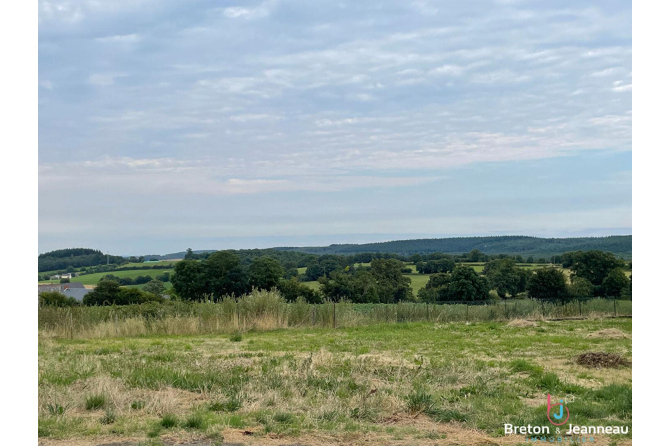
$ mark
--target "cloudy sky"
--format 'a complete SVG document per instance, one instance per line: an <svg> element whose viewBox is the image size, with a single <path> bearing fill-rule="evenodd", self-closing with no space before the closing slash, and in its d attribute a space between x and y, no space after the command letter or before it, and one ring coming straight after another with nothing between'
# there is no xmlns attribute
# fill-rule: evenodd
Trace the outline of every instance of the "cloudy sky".
<svg viewBox="0 0 670 446"><path fill-rule="evenodd" d="M144 0L39 0L39 251L77 246L92 247L123 255L172 252L182 250L308 245L456 235L521 234L544 236L631 234L631 115L632 69L630 1L527 1L358 1L270 0L261 2Z"/></svg>

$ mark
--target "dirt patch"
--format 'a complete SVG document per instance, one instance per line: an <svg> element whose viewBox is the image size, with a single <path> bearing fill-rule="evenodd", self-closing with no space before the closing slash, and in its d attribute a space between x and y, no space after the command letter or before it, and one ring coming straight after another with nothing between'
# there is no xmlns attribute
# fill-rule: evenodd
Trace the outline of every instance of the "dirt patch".
<svg viewBox="0 0 670 446"><path fill-rule="evenodd" d="M611 368L626 367L631 365L631 363L619 355L611 353L599 352L587 352L577 357L577 363L584 366L596 368Z"/></svg>
<svg viewBox="0 0 670 446"><path fill-rule="evenodd" d="M608 328L604 329L590 333L586 336L589 338L594 338L615 339L630 339L630 335L629 335L618 329L614 328Z"/></svg>
<svg viewBox="0 0 670 446"><path fill-rule="evenodd" d="M514 319L507 324L508 326L517 327L523 327L521 328L528 327L537 327L537 323L533 321L526 320L520 319Z"/></svg>

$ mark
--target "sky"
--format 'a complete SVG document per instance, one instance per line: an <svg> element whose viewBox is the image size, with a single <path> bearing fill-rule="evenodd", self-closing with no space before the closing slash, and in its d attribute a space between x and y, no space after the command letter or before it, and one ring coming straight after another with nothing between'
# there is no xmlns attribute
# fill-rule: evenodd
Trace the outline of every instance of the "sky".
<svg viewBox="0 0 670 446"><path fill-rule="evenodd" d="M39 0L39 251L85 246L123 255L160 254L185 250L359 243L410 238L475 235L594 236L632 233L632 41L630 1L566 1L296 1Z"/></svg>

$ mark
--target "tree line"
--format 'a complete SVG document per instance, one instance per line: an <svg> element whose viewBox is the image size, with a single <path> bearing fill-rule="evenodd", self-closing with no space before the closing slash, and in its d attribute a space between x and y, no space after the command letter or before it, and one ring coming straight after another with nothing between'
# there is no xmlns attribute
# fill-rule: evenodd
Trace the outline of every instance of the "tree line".
<svg viewBox="0 0 670 446"><path fill-rule="evenodd" d="M592 250L571 252L553 258L554 265L534 270L521 267L524 259L506 255L488 256L482 273L478 274L468 263L481 260L481 253L475 251L465 254L460 258L446 254L413 255L403 261L393 256L366 254L347 256L324 255L311 258L302 275L293 263L283 264L278 259L268 256L252 256L242 257L235 251L220 251L208 254L201 260L190 258L176 263L169 279L173 286L170 292L165 291L163 284L168 278L168 272L153 281L149 275L135 279L121 278L111 275L105 276L96 289L87 294L85 303L96 304L159 300L167 293L173 298L192 301L205 300L219 300L226 296L239 296L249 293L252 289L277 290L288 301L303 299L310 303L345 300L356 303L393 303L401 301L419 301L432 303L516 298L523 294L531 298L559 300L595 297L630 297L632 293L632 281L624 271L632 266L611 253ZM430 274L427 284L413 296L407 261L413 262L419 273ZM145 289L122 294L120 285L148 283ZM305 284L304 280L319 281L318 291ZM112 289L108 283L116 283ZM567 269L567 276L561 268Z"/></svg>

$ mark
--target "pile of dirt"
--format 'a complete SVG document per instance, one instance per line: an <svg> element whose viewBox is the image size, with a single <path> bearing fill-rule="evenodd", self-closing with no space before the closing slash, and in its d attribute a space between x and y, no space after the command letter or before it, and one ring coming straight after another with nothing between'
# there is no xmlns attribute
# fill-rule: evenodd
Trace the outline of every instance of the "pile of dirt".
<svg viewBox="0 0 670 446"><path fill-rule="evenodd" d="M508 326L517 327L536 327L538 323L531 321L519 319L514 319L507 324Z"/></svg>
<svg viewBox="0 0 670 446"><path fill-rule="evenodd" d="M599 352L588 352L577 356L577 363L584 366L596 368L609 368L626 367L631 365L631 363L619 355L611 353Z"/></svg>
<svg viewBox="0 0 670 446"><path fill-rule="evenodd" d="M608 328L597 331L593 332L587 335L587 337L592 338L618 339L627 339L631 337L622 331L618 329L614 328Z"/></svg>

